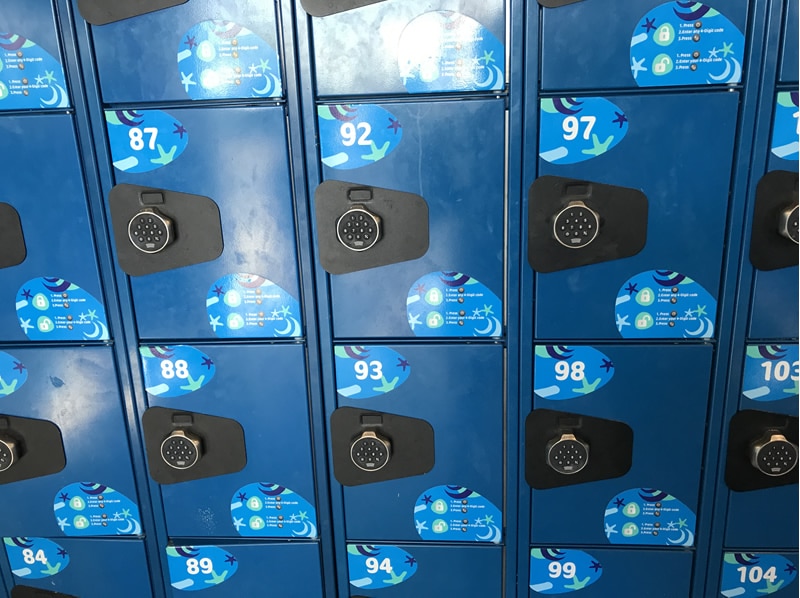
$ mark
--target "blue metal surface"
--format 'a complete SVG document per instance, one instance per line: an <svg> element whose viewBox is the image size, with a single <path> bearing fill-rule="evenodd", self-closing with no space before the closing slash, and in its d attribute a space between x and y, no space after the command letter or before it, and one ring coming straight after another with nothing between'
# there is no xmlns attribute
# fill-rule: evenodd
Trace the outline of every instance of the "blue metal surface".
<svg viewBox="0 0 800 598"><path fill-rule="evenodd" d="M633 257L536 276L535 333L537 338L560 339L619 339L620 335L614 317L614 303L618 293L630 277L648 270L673 270L691 278L718 299L731 170L730 162L735 137L738 93L713 93L613 96L607 98L620 107L628 119L628 133L620 145L608 152L582 163L558 165L539 160L539 175L554 175L641 189L649 200L647 243L643 250ZM719 162L703 169L703 176L698 176L697 153L692 147L702 139L707 156L720 156ZM527 110L532 111L535 99L530 98ZM691 238L691 245L677 241Z"/></svg>
<svg viewBox="0 0 800 598"><path fill-rule="evenodd" d="M14 585L29 586L76 596L109 595L121 598L142 598L153 595L148 577L148 564L143 542L136 540L103 540L71 539L57 538L57 543L67 552L68 564L53 576L40 579L27 579L14 576ZM59 563L48 563L52 568Z"/></svg>
<svg viewBox="0 0 800 598"><path fill-rule="evenodd" d="M103 302L86 196L72 119L66 114L0 116L0 135L6 148L14 148L5 152L0 171L4 186L3 199L19 212L28 255L22 264L0 270L0 282L11 308L0 313L0 339L7 341L27 340L19 318L13 308L14 303L26 298L16 294L26 282L38 277L52 277L64 279L78 285L98 301ZM41 176L43 164L53 176Z"/></svg>
<svg viewBox="0 0 800 598"><path fill-rule="evenodd" d="M440 485L464 486L482 495L500 510L503 505L503 353L501 346L455 345L422 346L405 345L394 348L410 363L411 373L406 382L382 397L358 400L339 397L338 405L378 410L425 420L433 426L435 438L435 466L428 474L343 489L347 540L417 542L420 538L415 528L415 503L427 489Z"/></svg>
<svg viewBox="0 0 800 598"><path fill-rule="evenodd" d="M207 386L188 395L172 399L149 396L149 405L185 409L205 414L235 419L243 426L248 462L244 469L233 474L161 486L169 537L205 538L240 537L232 519L231 503L240 488L253 483L271 483L286 487L313 504L315 495L311 457L304 350L300 344L288 346L232 346L206 345L197 347L213 361L217 372ZM264 416L253 416L263 411Z"/></svg>
<svg viewBox="0 0 800 598"><path fill-rule="evenodd" d="M131 279L139 336L143 339L172 339L215 338L206 307L206 298L217 281L227 275L237 273L255 274L269 279L299 300L295 229L287 150L284 111L279 107L260 108L198 109L173 109L167 111L181 122L189 134L189 142L183 154L172 163L150 173L132 174L115 171L115 181L203 195L211 198L219 205L225 249L221 257L211 262Z"/></svg>
<svg viewBox="0 0 800 598"><path fill-rule="evenodd" d="M403 139L392 153L374 164L355 170L339 170L323 167L324 178L340 180L419 194L428 202L430 223L430 248L423 258L379 268L330 277L331 301L334 335L338 338L414 337L406 310L406 298L419 278L436 271L451 271L463 273L476 279L501 299L504 288L504 190L503 168L505 151L504 132L504 101L497 99L454 102L381 104L402 124Z"/></svg>
<svg viewBox="0 0 800 598"><path fill-rule="evenodd" d="M198 23L210 20L231 21L252 31L273 49L277 49L275 3L254 0L194 1L189 3L111 24L91 28L103 101L107 103L133 103L188 100L187 91L191 84L182 85L181 69L178 64L178 53L189 48L191 44L186 34ZM278 77L280 65L273 64L268 66ZM196 74L190 81L196 85L201 82ZM244 72L249 73L249 64L244 64Z"/></svg>
<svg viewBox="0 0 800 598"><path fill-rule="evenodd" d="M619 493L632 488L654 488L670 494L685 504L696 514L699 489L701 461L712 354L710 345L676 346L634 346L621 344L597 347L613 361L615 375L607 385L581 398L558 401L534 398L534 407L560 410L624 422L634 430L632 468L623 477L551 489L532 491L532 514L531 537L535 543L580 545L607 544L608 538L604 531L603 516L606 507Z"/></svg>
<svg viewBox="0 0 800 598"><path fill-rule="evenodd" d="M784 83L798 82L798 43L800 13L798 0L786 0L783 2L784 8L784 29L782 46L781 51L781 61L779 75L779 80Z"/></svg>
<svg viewBox="0 0 800 598"><path fill-rule="evenodd" d="M0 529L0 535L9 536L62 537L53 506L61 489L73 483L94 482L108 486L137 504L137 494L132 475L128 442L111 349L102 347L82 347L84 348L14 349L7 351L24 365L28 380L15 392L4 399L3 414L52 421L61 429L67 466L57 474L0 485L0 500L5 514ZM104 535L117 535L112 524Z"/></svg>
<svg viewBox="0 0 800 598"><path fill-rule="evenodd" d="M666 3L662 0L626 0L615 3L613 9L600 0L587 0L556 8L541 8L542 17L541 28L541 86L543 90L578 90L636 88L637 84L631 73L631 40L634 35L646 31L640 27L644 17L651 9ZM745 31L748 3L743 0L722 3L711 0L708 4L717 9L741 31Z"/></svg>

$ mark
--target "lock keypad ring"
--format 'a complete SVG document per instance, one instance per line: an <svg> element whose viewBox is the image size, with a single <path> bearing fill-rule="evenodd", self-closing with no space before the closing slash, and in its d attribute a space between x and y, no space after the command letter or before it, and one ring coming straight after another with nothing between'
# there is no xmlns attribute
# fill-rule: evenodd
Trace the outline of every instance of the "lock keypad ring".
<svg viewBox="0 0 800 598"><path fill-rule="evenodd" d="M136 249L148 254L158 253L167 247L173 239L172 221L150 207L139 212L129 221L128 228L129 239Z"/></svg>
<svg viewBox="0 0 800 598"><path fill-rule="evenodd" d="M570 202L570 203L555 216L553 223L553 235L557 242L563 246L572 249L579 249L587 246L595 240L599 233L599 215L580 201Z"/></svg>
<svg viewBox="0 0 800 598"><path fill-rule="evenodd" d="M336 227L337 237L341 244L353 251L366 251L377 243L381 235L381 218L361 206L355 206L348 210L338 219Z"/></svg>
<svg viewBox="0 0 800 598"><path fill-rule="evenodd" d="M7 438L0 438L0 472L3 472L11 468L18 459L18 450L16 442L14 440Z"/></svg>

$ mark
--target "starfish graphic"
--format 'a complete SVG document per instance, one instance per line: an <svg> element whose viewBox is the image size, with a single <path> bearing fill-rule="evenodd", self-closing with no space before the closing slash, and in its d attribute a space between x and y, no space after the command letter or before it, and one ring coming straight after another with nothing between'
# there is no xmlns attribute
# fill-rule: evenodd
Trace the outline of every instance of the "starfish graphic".
<svg viewBox="0 0 800 598"><path fill-rule="evenodd" d="M260 60L260 63L259 67L262 72L263 73L271 69L269 66L269 61L267 60Z"/></svg>
<svg viewBox="0 0 800 598"><path fill-rule="evenodd" d="M61 518L57 517L57 523L63 533L65 527L69 527L72 525L68 523L68 522L67 518Z"/></svg>
<svg viewBox="0 0 800 598"><path fill-rule="evenodd" d="M631 68L633 72L634 78L637 80L639 72L646 72L649 70L643 66L645 61L645 57L638 61L635 57L632 57L632 61Z"/></svg>
<svg viewBox="0 0 800 598"><path fill-rule="evenodd" d="M54 72L52 71L45 71L45 79L47 79L48 83L53 83L56 79L54 76Z"/></svg>
<svg viewBox="0 0 800 598"><path fill-rule="evenodd" d="M279 310L275 309L271 312L271 317L276 318L277 318L281 315L280 314Z"/></svg>
<svg viewBox="0 0 800 598"><path fill-rule="evenodd" d="M622 498L618 498L614 500L614 503L617 508L620 508L624 506L625 504L625 500Z"/></svg>
<svg viewBox="0 0 800 598"><path fill-rule="evenodd" d="M255 64L251 64L249 67L249 74L257 74L258 68Z"/></svg>
<svg viewBox="0 0 800 598"><path fill-rule="evenodd" d="M623 128L624 123L628 122L628 120L624 113L620 113L615 111L616 118L612 120L612 123L617 123L619 124L619 128Z"/></svg>
<svg viewBox="0 0 800 598"><path fill-rule="evenodd" d="M243 521L243 518L235 518L234 516L233 523L238 533L241 527L245 527L245 525Z"/></svg>
<svg viewBox="0 0 800 598"><path fill-rule="evenodd" d="M798 569L791 563L789 563L784 570L784 572L790 573L790 574L795 572Z"/></svg>
<svg viewBox="0 0 800 598"><path fill-rule="evenodd" d="M56 574L60 571L62 564L57 562L55 565L51 565L49 562L45 564L45 568L42 572L51 577Z"/></svg>
<svg viewBox="0 0 800 598"><path fill-rule="evenodd" d="M415 288L414 290L420 295L424 294L425 292L425 285L423 284L418 284Z"/></svg>
<svg viewBox="0 0 800 598"><path fill-rule="evenodd" d="M21 362L15 361L14 360L14 364L13 369L18 370L21 374L26 368Z"/></svg>
<svg viewBox="0 0 800 598"><path fill-rule="evenodd" d="M232 564L236 562L237 560L234 556L229 554L225 559L225 562Z"/></svg>
<svg viewBox="0 0 800 598"><path fill-rule="evenodd" d="M687 520L685 519L680 519L680 517L677 523L679 529L681 528L688 527Z"/></svg>
<svg viewBox="0 0 800 598"><path fill-rule="evenodd" d="M390 146L390 142L386 141L379 149L373 140L370 144L372 150L369 154L361 155L362 159L371 161L376 162L385 157L386 154Z"/></svg>
<svg viewBox="0 0 800 598"><path fill-rule="evenodd" d="M217 295L217 297L221 296L221 295L225 294L225 292L222 287L215 285L213 292Z"/></svg>
<svg viewBox="0 0 800 598"><path fill-rule="evenodd" d="M394 119L390 117L389 119L390 121L390 125L386 128L388 128L392 129L395 134L396 134L398 130L402 128L402 126L399 121Z"/></svg>
<svg viewBox="0 0 800 598"><path fill-rule="evenodd" d="M173 123L175 129L172 134L179 134L181 140L185 134L189 133L188 132L182 124L178 123Z"/></svg>
<svg viewBox="0 0 800 598"><path fill-rule="evenodd" d="M184 44L188 46L190 51L191 50L198 45L195 38L196 37L188 36Z"/></svg>
<svg viewBox="0 0 800 598"><path fill-rule="evenodd" d="M283 305L280 310L281 315L284 317L291 315L291 311L289 306Z"/></svg>
<svg viewBox="0 0 800 598"><path fill-rule="evenodd" d="M96 313L96 310L88 310L87 316L90 321L97 319L98 319L98 317Z"/></svg>
<svg viewBox="0 0 800 598"><path fill-rule="evenodd" d="M44 78L41 76L37 76L36 79L36 84L38 85L42 85L44 81Z"/></svg>
<svg viewBox="0 0 800 598"><path fill-rule="evenodd" d="M27 334L28 330L33 329L34 327L30 322L30 318L28 319L24 319L20 318L20 325L23 329L23 331Z"/></svg>
<svg viewBox="0 0 800 598"><path fill-rule="evenodd" d="M414 330L416 325L421 325L421 323L419 319L419 314L415 314L415 315L410 316L408 320L408 324L412 327L412 331Z"/></svg>
<svg viewBox="0 0 800 598"><path fill-rule="evenodd" d="M7 384L0 376L0 395L7 396L15 392L18 380L14 379L11 384Z"/></svg>
<svg viewBox="0 0 800 598"><path fill-rule="evenodd" d="M757 593L764 594L772 594L778 591L786 580L780 580L776 583L773 583L766 579L766 588L757 590Z"/></svg>
<svg viewBox="0 0 800 598"><path fill-rule="evenodd" d="M483 312L484 316L489 316L487 315L493 314L493 310L491 306L484 304L483 308L481 311Z"/></svg>
<svg viewBox="0 0 800 598"><path fill-rule="evenodd" d="M575 392L581 394L589 394L595 390L601 381L601 378L598 377L594 382L590 384L585 377L582 380L582 384L580 388L571 389Z"/></svg>
<svg viewBox="0 0 800 598"><path fill-rule="evenodd" d="M299 519L300 521L304 521L309 518L306 511L300 511L298 514Z"/></svg>
<svg viewBox="0 0 800 598"><path fill-rule="evenodd" d="M622 332L621 331L624 326L629 326L631 325L627 320L629 316L628 315L622 316L621 317L618 313L616 316L616 326L618 327L618 331Z"/></svg>
<svg viewBox="0 0 800 598"><path fill-rule="evenodd" d="M173 146L169 152L166 152L161 144L157 144L157 150L160 157L151 159L151 163L156 164L166 165L174 161L175 154L177 150L177 146Z"/></svg>
<svg viewBox="0 0 800 598"><path fill-rule="evenodd" d="M404 359L400 358L398 358L398 363L396 367L400 367L404 371L405 371L407 367L411 367L408 361Z"/></svg>
<svg viewBox="0 0 800 598"><path fill-rule="evenodd" d="M486 517L484 519L484 523L487 525L491 523L493 523L493 516L491 515L486 515Z"/></svg>
<svg viewBox="0 0 800 598"><path fill-rule="evenodd" d="M629 292L629 296L633 294L638 293L637 284L631 283L630 282L624 290L628 291Z"/></svg>
<svg viewBox="0 0 800 598"><path fill-rule="evenodd" d="M722 46L721 52L723 53L723 57L727 57L729 54L733 54L734 52L732 48L733 44L734 43L728 43L730 44L723 43L723 48Z"/></svg>
<svg viewBox="0 0 800 598"><path fill-rule="evenodd" d="M290 515L289 520L291 522L296 522L297 520L297 515L293 513L293 514Z"/></svg>
<svg viewBox="0 0 800 598"><path fill-rule="evenodd" d="M427 506L427 504L431 504L433 501L430 495L424 495L422 500Z"/></svg>
<svg viewBox="0 0 800 598"><path fill-rule="evenodd" d="M651 31L656 29L655 22L655 17L651 19L649 19L645 17L645 23L640 26L644 28L645 28L647 34Z"/></svg>
<svg viewBox="0 0 800 598"><path fill-rule="evenodd" d="M87 316L84 312L79 315L79 319L78 323L85 323L87 320Z"/></svg>
<svg viewBox="0 0 800 598"><path fill-rule="evenodd" d="M427 528L427 524L424 522L420 522L415 520L415 524L417 533L419 534L423 531L425 531L429 528Z"/></svg>
<svg viewBox="0 0 800 598"><path fill-rule="evenodd" d="M69 496L68 493L62 493L59 495L59 499L63 501L65 503L69 500Z"/></svg>
<svg viewBox="0 0 800 598"><path fill-rule="evenodd" d="M123 509L121 513L122 516L126 518L129 518L131 515L130 509Z"/></svg>
<svg viewBox="0 0 800 598"><path fill-rule="evenodd" d="M202 359L201 367L206 366L208 370L210 370L212 365L214 365L214 364L213 360L207 357L206 357Z"/></svg>
<svg viewBox="0 0 800 598"><path fill-rule="evenodd" d="M193 77L194 73L187 75L181 71L181 85L183 85L187 94L189 90L189 87L197 85L197 83L193 81Z"/></svg>
<svg viewBox="0 0 800 598"><path fill-rule="evenodd" d="M413 566L417 563L416 559L410 555L408 555L405 560L405 564L407 564Z"/></svg>
<svg viewBox="0 0 800 598"><path fill-rule="evenodd" d="M480 308L475 308L472 313L473 317L480 317L482 312Z"/></svg>
<svg viewBox="0 0 800 598"><path fill-rule="evenodd" d="M687 309L685 312L685 317L691 317L694 315L694 311L691 309Z"/></svg>
<svg viewBox="0 0 800 598"><path fill-rule="evenodd" d="M381 379L381 386L373 387L373 391L378 392L387 393L393 390L396 386L399 380L399 377L396 377L389 383L384 375Z"/></svg>
<svg viewBox="0 0 800 598"><path fill-rule="evenodd" d="M191 392L198 390L201 388L205 378L205 375L201 375L196 381L191 375L187 375L187 384L179 387L181 390L185 390Z"/></svg>
<svg viewBox="0 0 800 598"><path fill-rule="evenodd" d="M616 528L616 524L613 525L605 524L605 528L604 533L606 534L607 538L610 538L610 535L618 533L615 528Z"/></svg>
<svg viewBox="0 0 800 598"><path fill-rule="evenodd" d="M577 576L575 576L572 583L563 587L573 590L579 590L583 588L588 584L591 579L591 576L587 576L584 580L579 580Z"/></svg>
<svg viewBox="0 0 800 598"><path fill-rule="evenodd" d="M61 548L59 548L57 552L59 556L60 556L63 558L67 556L67 552L65 549Z"/></svg>
<svg viewBox="0 0 800 598"><path fill-rule="evenodd" d="M712 58L717 58L720 50L719 50L715 47L711 50L709 50L709 57Z"/></svg>
<svg viewBox="0 0 800 598"><path fill-rule="evenodd" d="M224 582L229 570L225 570L221 575L216 574L216 572L212 570L211 575L212 576L210 580L205 580L205 583L212 585L218 585Z"/></svg>
<svg viewBox="0 0 800 598"><path fill-rule="evenodd" d="M392 585L396 585L402 583L407 575L408 572L404 572L399 576L395 573L393 569L389 571L390 579L381 580L385 583Z"/></svg>
<svg viewBox="0 0 800 598"><path fill-rule="evenodd" d="M582 153L589 155L597 156L601 155L609 150L610 143L613 141L614 137L613 135L607 137L605 141L601 143L598 136L596 134L592 134L592 138L593 146L591 149L586 149L582 150Z"/></svg>
<svg viewBox="0 0 800 598"><path fill-rule="evenodd" d="M591 568L596 572L600 569L602 569L602 565L599 562L592 560L590 567Z"/></svg>
<svg viewBox="0 0 800 598"><path fill-rule="evenodd" d="M676 528L676 524L674 521L670 521L667 525L666 530L675 530Z"/></svg>
<svg viewBox="0 0 800 598"><path fill-rule="evenodd" d="M22 295L23 295L25 299L29 300L32 298L32 294L30 290L28 289L23 289Z"/></svg>
<svg viewBox="0 0 800 598"><path fill-rule="evenodd" d="M707 306L702 306L702 307L698 305L696 311L697 316L699 317L705 315L707 315L706 308L707 310Z"/></svg>
<svg viewBox="0 0 800 598"><path fill-rule="evenodd" d="M224 326L220 321L220 316L215 316L213 317L209 316L210 318L210 323L209 321L210 326L212 326L214 332L216 332L217 328L217 327Z"/></svg>
<svg viewBox="0 0 800 598"><path fill-rule="evenodd" d="M486 66L488 66L490 62L496 62L496 61L493 57L493 51L484 51L484 53L482 57L477 60L479 60L483 61Z"/></svg>
<svg viewBox="0 0 800 598"><path fill-rule="evenodd" d="M607 373L608 372L615 367L612 361L606 359L602 359L602 363L600 367L604 369Z"/></svg>

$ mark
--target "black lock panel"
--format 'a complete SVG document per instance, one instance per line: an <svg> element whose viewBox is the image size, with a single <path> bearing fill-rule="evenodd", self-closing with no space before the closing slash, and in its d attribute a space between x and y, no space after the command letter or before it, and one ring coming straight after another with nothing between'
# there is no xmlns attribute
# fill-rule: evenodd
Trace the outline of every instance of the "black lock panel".
<svg viewBox="0 0 800 598"><path fill-rule="evenodd" d="M187 0L138 0L134 1L126 0L78 0L78 8L81 15L86 21L93 25L102 25L142 15L151 12L184 4Z"/></svg>
<svg viewBox="0 0 800 598"><path fill-rule="evenodd" d="M203 414L156 407L145 410L142 420L148 464L151 477L160 484L172 484L238 472L244 468L247 460L243 427L236 420ZM168 438L178 436L197 440L198 457L193 465L186 467L184 462L178 462L178 466L168 464L162 457L162 451Z"/></svg>
<svg viewBox="0 0 800 598"><path fill-rule="evenodd" d="M757 186L751 234L750 259L753 266L760 270L773 270L798 265L798 245L796 241L797 211L792 209L798 207L798 172L774 171L766 174L762 177Z"/></svg>
<svg viewBox="0 0 800 598"><path fill-rule="evenodd" d="M527 416L526 426L525 473L527 484L536 489L548 489L620 477L629 471L632 463L633 443L633 431L626 423L577 414L537 408Z"/></svg>
<svg viewBox="0 0 800 598"><path fill-rule="evenodd" d="M319 257L322 267L331 274L343 274L420 258L427 252L429 245L429 222L428 205L420 195L338 181L325 181L317 189L315 195L316 221ZM370 238L355 238L366 234Z"/></svg>
<svg viewBox="0 0 800 598"><path fill-rule="evenodd" d="M579 2L584 0L538 0L538 3L542 6L548 8L556 8Z"/></svg>
<svg viewBox="0 0 800 598"><path fill-rule="evenodd" d="M13 445L13 463L0 472L0 485L54 474L65 468L66 459L61 432L57 425L50 421L10 416L0 415L0 441L7 459L9 454L8 447Z"/></svg>
<svg viewBox="0 0 800 598"><path fill-rule="evenodd" d="M324 17L340 13L370 5L383 2L386 0L301 0L301 4L304 9L309 15L317 17Z"/></svg>
<svg viewBox="0 0 800 598"><path fill-rule="evenodd" d="M646 244L648 216L648 199L640 190L549 175L538 178L529 188L528 260L533 269L542 274L629 257L639 253Z"/></svg>
<svg viewBox="0 0 800 598"><path fill-rule="evenodd" d="M216 203L208 197L126 184L118 184L109 192L109 201L118 262L121 269L131 276L140 276L210 261L219 257L223 250L222 230L219 209Z"/></svg>
<svg viewBox="0 0 800 598"><path fill-rule="evenodd" d="M80 597L73 595L27 586L15 586L11 592L11 598L80 598Z"/></svg>
<svg viewBox="0 0 800 598"><path fill-rule="evenodd" d="M0 269L14 266L20 264L25 260L27 253L20 218L18 213L14 207L6 203L0 203Z"/></svg>
<svg viewBox="0 0 800 598"><path fill-rule="evenodd" d="M330 418L332 453L335 477L342 485L353 486L426 474L434 467L435 459L434 430L427 421L388 413L365 410L349 407L342 407L334 411ZM366 457L366 464L360 468L354 461L360 457Z"/></svg>
<svg viewBox="0 0 800 598"><path fill-rule="evenodd" d="M796 464L783 475L768 475L759 468L773 463L776 458L785 458L795 452L798 445L798 417L755 410L744 410L738 412L732 417L729 428L725 482L732 491L744 492L794 484L798 484L798 469ZM784 437L785 441L775 442L760 451L753 450L768 442L770 436Z"/></svg>

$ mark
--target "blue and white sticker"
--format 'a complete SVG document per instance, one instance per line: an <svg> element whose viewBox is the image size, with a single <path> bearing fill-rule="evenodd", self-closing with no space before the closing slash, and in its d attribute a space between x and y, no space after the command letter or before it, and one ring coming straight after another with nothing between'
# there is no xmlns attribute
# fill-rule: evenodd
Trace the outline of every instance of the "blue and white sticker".
<svg viewBox="0 0 800 598"><path fill-rule="evenodd" d="M198 591L215 587L230 579L238 571L238 562L233 554L217 546L206 545L198 547L192 546L166 546L171 586L181 591Z"/></svg>
<svg viewBox="0 0 800 598"><path fill-rule="evenodd" d="M28 375L26 366L19 360L13 356L5 352L0 351L0 397L6 397L12 394L23 386L27 380Z"/></svg>
<svg viewBox="0 0 800 598"><path fill-rule="evenodd" d="M594 348L587 346L537 345L535 349L534 366L534 393L541 398L553 400L563 400L586 396L602 387L610 381L614 374L614 364L606 355Z"/></svg>
<svg viewBox="0 0 800 598"><path fill-rule="evenodd" d="M798 350L798 345L749 345L746 350L742 391L744 397L753 401L766 402L777 401L785 399L798 399L798 382L800 378L800 356Z"/></svg>
<svg viewBox="0 0 800 598"><path fill-rule="evenodd" d="M751 553L737 553L729 552L724 554L721 595L727 598L760 598L765 595L771 595L790 586L797 576L797 566L785 557L777 554Z"/></svg>
<svg viewBox="0 0 800 598"><path fill-rule="evenodd" d="M0 111L7 110L65 108L71 106L63 69L61 63L34 42L16 33L0 33Z"/></svg>
<svg viewBox="0 0 800 598"><path fill-rule="evenodd" d="M588 553L580 550L564 550L553 548L532 548L530 555L530 570L529 585L530 589L537 593L550 595L567 593L580 590L596 582L602 576L602 566L598 560Z"/></svg>
<svg viewBox="0 0 800 598"><path fill-rule="evenodd" d="M118 110L105 112L106 123L113 164L118 170L129 173L143 173L152 171L172 163L182 154L188 145L189 135L187 130L180 121L164 111L156 110Z"/></svg>
<svg viewBox="0 0 800 598"><path fill-rule="evenodd" d="M247 28L233 22L221 20L209 20L196 24L181 38L177 58L181 82L188 96L194 100L240 98L262 98L279 97L282 93L280 69L277 53L270 45Z"/></svg>
<svg viewBox="0 0 800 598"><path fill-rule="evenodd" d="M209 317L209 324L217 337L224 338L271 338L275 337L292 338L302 336L302 319L299 302L286 291L272 281L256 274L239 273L228 275L216 281L211 287L207 296L206 305Z"/></svg>
<svg viewBox="0 0 800 598"><path fill-rule="evenodd" d="M417 572L417 561L410 553L396 546L390 545L373 545L347 544L349 581L351 585L360 589L379 589L397 586L410 578Z"/></svg>
<svg viewBox="0 0 800 598"><path fill-rule="evenodd" d="M623 338L641 339L660 338L713 338L714 334L717 302L704 288L688 276L669 270L653 270L640 273L626 281L618 293L615 304L616 327Z"/></svg>
<svg viewBox="0 0 800 598"><path fill-rule="evenodd" d="M425 93L459 91L502 90L505 85L505 50L503 44L487 29L471 17L452 11L432 11L423 14L410 21L401 34L397 51L399 71L407 91L411 93Z"/></svg>
<svg viewBox="0 0 800 598"><path fill-rule="evenodd" d="M494 293L476 279L465 274L453 271L446 272L433 272L422 277L414 283L407 296L407 309L408 323L415 335L422 337L501 337L503 333L502 314L502 302Z"/></svg>
<svg viewBox="0 0 800 598"><path fill-rule="evenodd" d="M605 153L620 143L628 131L628 119L623 110L605 98L599 97L585 97L579 98L566 97L562 98L545 98L540 100L540 135L539 156L545 161L556 164L573 164L592 159Z"/></svg>
<svg viewBox="0 0 800 598"><path fill-rule="evenodd" d="M30 340L41 341L97 341L110 339L105 312L101 303L77 285L58 277L44 277L30 280L21 287L17 294L16 309L20 326Z"/></svg>
<svg viewBox="0 0 800 598"><path fill-rule="evenodd" d="M796 163L800 155L800 143L798 139L800 135L800 100L798 91L784 91L778 92L775 109L771 147L771 152L779 158L791 161Z"/></svg>
<svg viewBox="0 0 800 598"><path fill-rule="evenodd" d="M314 507L305 499L284 486L272 483L253 483L239 489L234 495L231 501L231 513L233 526L239 535L247 537L305 538L313 539L318 536L316 513Z"/></svg>
<svg viewBox="0 0 800 598"><path fill-rule="evenodd" d="M645 488L635 488L617 494L606 507L604 518L605 534L610 543L626 545L649 545L683 547L690 547L694 545L696 517L693 511L674 496L660 490Z"/></svg>
<svg viewBox="0 0 800 598"><path fill-rule="evenodd" d="M720 84L736 84L741 82L745 37L734 24L718 11L702 3L690 1L678 1L664 4L652 9L636 24L631 41L631 72L639 87Z"/></svg>
<svg viewBox="0 0 800 598"><path fill-rule="evenodd" d="M370 104L360 105L322 105L317 107L322 163L329 167L341 170L355 169L373 164L383 159L397 148L403 138L403 127L399 120L389 111L379 106Z"/></svg>
<svg viewBox="0 0 800 598"><path fill-rule="evenodd" d="M138 536L142 534L141 521L137 505L125 496L109 487L98 483L81 483L72 483L58 491L54 499L54 512L58 526L65 535L81 537L88 536L117 536L121 535Z"/></svg>
<svg viewBox="0 0 800 598"><path fill-rule="evenodd" d="M216 369L215 363L208 355L193 347L185 345L175 346L148 346L140 347L146 389L149 394L162 398L174 398L194 392L204 387L213 379Z"/></svg>
<svg viewBox="0 0 800 598"><path fill-rule="evenodd" d="M337 346L334 348L337 391L341 396L351 399L366 399L382 396L401 386L410 377L411 369L410 362L399 353L388 347L380 346Z"/></svg>
<svg viewBox="0 0 800 598"><path fill-rule="evenodd" d="M422 493L416 501L414 509L414 519L417 532L422 540L431 541L455 541L489 543L499 544L502 540L502 513L495 505L478 493L463 486L451 485L443 485L431 488Z"/></svg>
<svg viewBox="0 0 800 598"><path fill-rule="evenodd" d="M5 537L4 541L6 552L12 572L15 576L24 579L42 579L54 576L66 569L70 561L69 555L66 550L56 543L48 539L42 538L14 537Z"/></svg>

